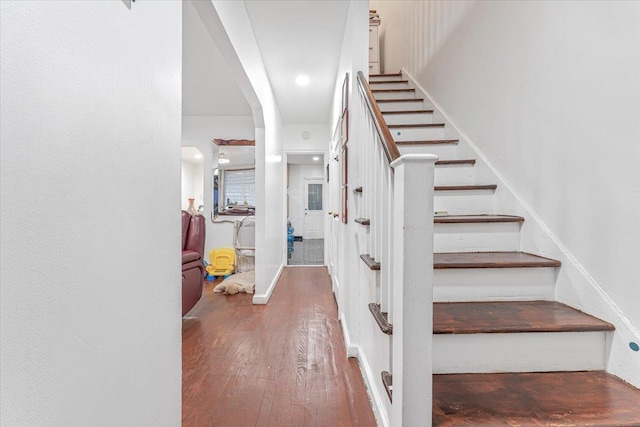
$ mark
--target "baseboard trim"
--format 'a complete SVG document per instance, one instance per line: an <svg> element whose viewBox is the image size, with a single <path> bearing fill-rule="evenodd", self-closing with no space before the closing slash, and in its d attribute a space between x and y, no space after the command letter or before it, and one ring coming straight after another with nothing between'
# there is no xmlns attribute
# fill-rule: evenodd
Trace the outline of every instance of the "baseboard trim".
<svg viewBox="0 0 640 427"><path fill-rule="evenodd" d="M350 335L348 329L347 323L343 313L340 313L339 319L340 321L343 333L343 337L345 345L347 357L358 357L359 351L359 347L351 342Z"/></svg>
<svg viewBox="0 0 640 427"><path fill-rule="evenodd" d="M253 298L253 304L260 305L267 304L270 299L274 289L284 269L285 265L281 264L275 276L266 292L262 294L255 294Z"/></svg>
<svg viewBox="0 0 640 427"><path fill-rule="evenodd" d="M376 419L379 427L390 427L389 416L384 403L376 385L377 381L382 386L382 382L380 378L380 373L374 375L367 361L363 351L360 346L357 346L357 358L359 363L362 376L365 383Z"/></svg>
<svg viewBox="0 0 640 427"><path fill-rule="evenodd" d="M347 357L355 357L358 361L362 377L364 381L372 408L377 421L378 427L390 427L389 419L386 408L376 387L375 387L377 376L373 375L369 364L365 357L364 352L360 346L352 343L349 335L347 323L343 313L339 317L342 328Z"/></svg>

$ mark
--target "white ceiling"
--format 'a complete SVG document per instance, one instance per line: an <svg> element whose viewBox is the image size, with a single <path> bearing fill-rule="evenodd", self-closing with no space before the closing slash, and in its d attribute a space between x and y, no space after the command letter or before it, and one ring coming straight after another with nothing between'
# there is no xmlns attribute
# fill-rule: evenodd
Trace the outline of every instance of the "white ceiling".
<svg viewBox="0 0 640 427"><path fill-rule="evenodd" d="M323 154L287 154L287 164L307 165L313 165L317 164L322 165L324 164L323 158ZM318 160L313 160L314 158L318 158Z"/></svg>
<svg viewBox="0 0 640 427"><path fill-rule="evenodd" d="M325 124L329 121L339 60L349 5L349 0L244 0L249 18L251 22L284 124ZM296 86L295 79L298 74L307 74L311 83L305 87Z"/></svg>
<svg viewBox="0 0 640 427"><path fill-rule="evenodd" d="M283 124L325 124L330 121L330 115L339 59L349 4L349 0L244 0L245 5L278 106ZM210 36L191 1L183 1L183 116L252 116L252 110ZM298 86L294 79L301 74L309 76L310 84L305 87Z"/></svg>
<svg viewBox="0 0 640 427"><path fill-rule="evenodd" d="M250 106L240 89L205 27L191 1L183 1L183 99L182 114L186 116L252 116L252 111Z"/></svg>
<svg viewBox="0 0 640 427"><path fill-rule="evenodd" d="M203 164L203 155L196 147L188 146L189 147L183 146L181 149L181 159L189 163L196 164Z"/></svg>

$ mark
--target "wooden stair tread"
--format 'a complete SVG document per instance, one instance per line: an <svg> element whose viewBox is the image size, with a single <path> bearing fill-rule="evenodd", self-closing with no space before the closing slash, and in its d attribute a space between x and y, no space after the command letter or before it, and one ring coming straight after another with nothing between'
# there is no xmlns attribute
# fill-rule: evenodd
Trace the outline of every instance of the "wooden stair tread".
<svg viewBox="0 0 640 427"><path fill-rule="evenodd" d="M433 191L457 191L478 190L496 190L498 185L492 184L480 184L478 185L457 185L435 186Z"/></svg>
<svg viewBox="0 0 640 427"><path fill-rule="evenodd" d="M397 89L371 89L372 93L388 93L407 92L415 92L415 88L399 88Z"/></svg>
<svg viewBox="0 0 640 427"><path fill-rule="evenodd" d="M562 262L555 260L523 252L454 252L452 253L434 253L434 269L473 268L517 268L540 267L560 267Z"/></svg>
<svg viewBox="0 0 640 427"><path fill-rule="evenodd" d="M433 426L540 426L544 425L563 426L596 426L605 427L640 426L640 391L614 376L601 371L583 372L462 374L433 375Z"/></svg>
<svg viewBox="0 0 640 427"><path fill-rule="evenodd" d="M388 125L389 130L390 129L401 128L428 128L439 127L443 127L446 125L443 123L421 123L417 124L400 124Z"/></svg>
<svg viewBox="0 0 640 427"><path fill-rule="evenodd" d="M439 160L435 162L435 166L452 165L475 165L476 161L475 159L452 159L448 160Z"/></svg>
<svg viewBox="0 0 640 427"><path fill-rule="evenodd" d="M375 261L375 259L371 258L369 254L364 254L360 255L361 260L365 262L365 263L370 269L371 270L376 271L380 270L380 263Z"/></svg>
<svg viewBox="0 0 640 427"><path fill-rule="evenodd" d="M392 376L389 372L385 371L384 370L381 374L383 384L387 393L388 398L392 403Z"/></svg>
<svg viewBox="0 0 640 427"><path fill-rule="evenodd" d="M391 115L412 114L431 114L435 111L433 110L421 109L423 110L410 110L392 111L388 111L382 112L383 116L386 115Z"/></svg>
<svg viewBox="0 0 640 427"><path fill-rule="evenodd" d="M478 223L497 223L524 222L524 218L520 216L504 215L496 215L483 214L479 215L459 215L437 216L433 218L435 223L445 224Z"/></svg>
<svg viewBox="0 0 640 427"><path fill-rule="evenodd" d="M355 218L354 221L359 224L366 225L370 225L370 219L366 218Z"/></svg>
<svg viewBox="0 0 640 427"><path fill-rule="evenodd" d="M462 334L495 333L544 332L574 332L597 331L611 331L615 329L613 325L597 318L555 301L512 301L508 302L469 302L433 303L433 334Z"/></svg>
<svg viewBox="0 0 640 427"><path fill-rule="evenodd" d="M424 101L424 98L397 98L395 99L378 99L377 98L376 103L380 104L381 103L385 103L406 102L420 102Z"/></svg>
<svg viewBox="0 0 640 427"><path fill-rule="evenodd" d="M381 311L379 304L374 303L370 303L368 306L370 311L379 327L382 332L388 335L392 335L393 331L393 327L388 321L388 314Z"/></svg>
<svg viewBox="0 0 640 427"><path fill-rule="evenodd" d="M374 74L369 74L369 78L376 77L389 77L398 76L402 76L402 72L397 72L399 73L392 73Z"/></svg>
<svg viewBox="0 0 640 427"><path fill-rule="evenodd" d="M395 141L397 146L398 145L424 145L447 144L456 144L460 141L457 139L440 139L436 140L430 140L408 141Z"/></svg>
<svg viewBox="0 0 640 427"><path fill-rule="evenodd" d="M409 81L405 79L400 79L396 80L387 80L369 81L370 86L371 85L376 84L393 84L408 83Z"/></svg>

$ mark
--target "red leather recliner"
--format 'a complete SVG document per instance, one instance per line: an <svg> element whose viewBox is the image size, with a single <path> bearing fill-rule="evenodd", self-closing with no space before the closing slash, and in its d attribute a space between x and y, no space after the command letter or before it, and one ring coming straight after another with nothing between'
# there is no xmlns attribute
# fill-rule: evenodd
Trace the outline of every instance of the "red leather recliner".
<svg viewBox="0 0 640 427"><path fill-rule="evenodd" d="M205 218L201 215L193 215L183 210L182 213L182 317L191 310L201 297L203 288L203 280L205 276L205 270L203 265L203 261L205 236Z"/></svg>

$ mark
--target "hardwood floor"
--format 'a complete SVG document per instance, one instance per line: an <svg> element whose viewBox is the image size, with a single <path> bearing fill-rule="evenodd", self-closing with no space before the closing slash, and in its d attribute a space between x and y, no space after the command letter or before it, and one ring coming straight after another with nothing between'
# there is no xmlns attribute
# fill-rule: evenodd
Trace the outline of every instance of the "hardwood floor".
<svg viewBox="0 0 640 427"><path fill-rule="evenodd" d="M203 297L183 321L183 404L182 427L309 426L376 426L375 420L357 362L346 357L341 327L337 319L337 309L331 290L330 280L325 267L299 267L285 269L268 305L252 306L252 296L244 294L226 296L211 292L217 282L205 282Z"/></svg>

